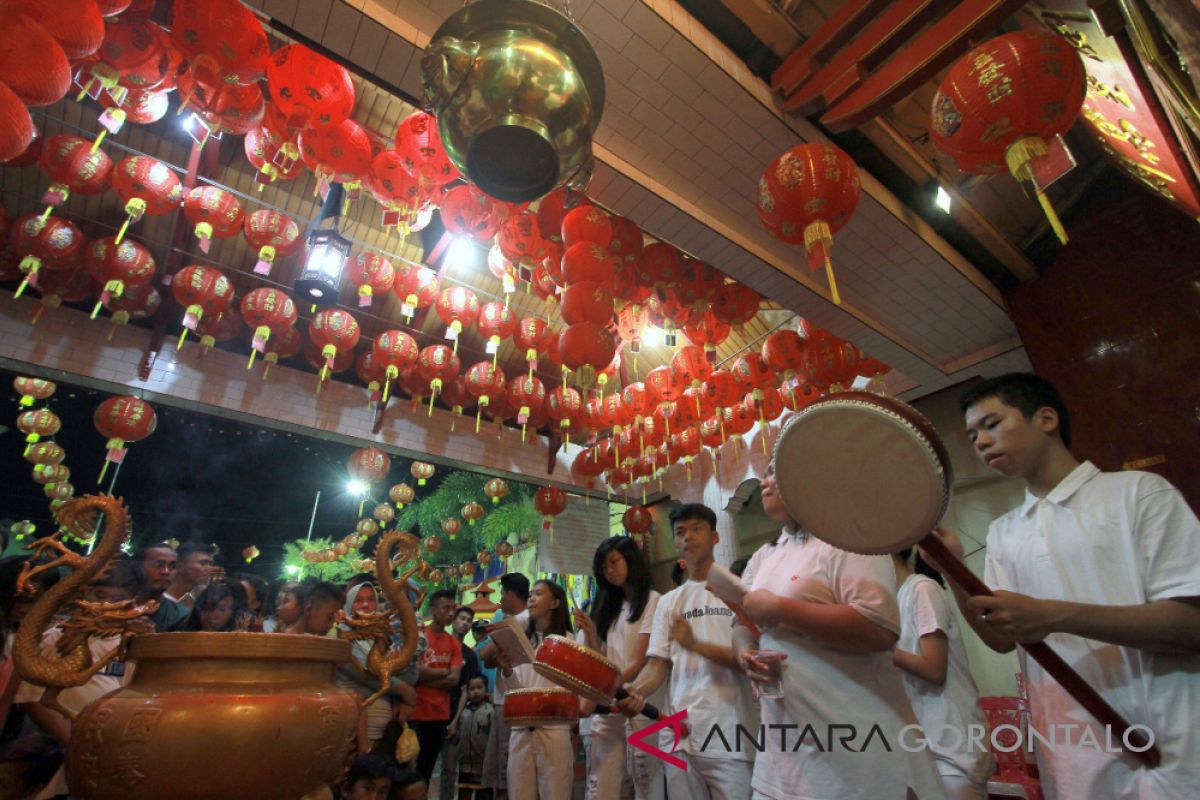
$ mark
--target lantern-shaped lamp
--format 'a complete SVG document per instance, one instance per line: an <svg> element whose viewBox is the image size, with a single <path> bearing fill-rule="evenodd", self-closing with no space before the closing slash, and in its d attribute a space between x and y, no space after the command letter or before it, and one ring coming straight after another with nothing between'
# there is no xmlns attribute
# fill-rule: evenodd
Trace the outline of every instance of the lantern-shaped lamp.
<svg viewBox="0 0 1200 800"><path fill-rule="evenodd" d="M474 501L470 501L461 508L461 516L467 521L470 526L474 526L478 520L484 516L484 509L482 505Z"/></svg>
<svg viewBox="0 0 1200 800"><path fill-rule="evenodd" d="M451 541L454 541L462 526L461 521L455 517L448 517L442 521L441 526L443 531Z"/></svg>
<svg viewBox="0 0 1200 800"><path fill-rule="evenodd" d="M301 273L295 284L297 294L316 306L327 307L336 304L344 266L350 254L351 243L334 228L320 228L311 233L308 240L308 249Z"/></svg>
<svg viewBox="0 0 1200 800"><path fill-rule="evenodd" d="M493 504L498 504L509 492L507 482L499 478L493 478L486 483L484 489L485 494L490 497Z"/></svg>
<svg viewBox="0 0 1200 800"><path fill-rule="evenodd" d="M432 477L435 471L434 465L426 462L414 461L410 467L411 474L418 480L418 486L422 486L426 485L428 479Z"/></svg>
<svg viewBox="0 0 1200 800"><path fill-rule="evenodd" d="M554 518L565 510L567 502L567 497L565 492L557 487L551 486L541 486L535 494L534 499L535 508L543 517L543 529L551 532Z"/></svg>
<svg viewBox="0 0 1200 800"><path fill-rule="evenodd" d="M124 457L127 443L141 441L154 432L157 422L156 415L152 406L139 398L131 396L117 396L104 401L96 410L93 420L96 429L107 438L107 455L99 478L102 482L109 463L120 463Z"/></svg>
<svg viewBox="0 0 1200 800"><path fill-rule="evenodd" d="M396 505L396 509L403 509L407 503L411 503L414 498L415 493L412 487L405 483L400 483L391 487L389 491L389 497Z"/></svg>

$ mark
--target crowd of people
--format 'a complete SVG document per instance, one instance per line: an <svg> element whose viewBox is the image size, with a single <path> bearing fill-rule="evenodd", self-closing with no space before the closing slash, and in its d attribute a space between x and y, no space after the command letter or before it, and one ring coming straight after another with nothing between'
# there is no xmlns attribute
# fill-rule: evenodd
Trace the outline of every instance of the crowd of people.
<svg viewBox="0 0 1200 800"><path fill-rule="evenodd" d="M745 593L740 604L726 604L708 589L721 532L714 511L700 504L678 505L669 515L679 559L673 566L674 588L663 595L653 589L648 561L628 536L602 541L593 558L596 593L586 608L573 608L561 584L512 572L500 577L500 608L491 621L513 618L534 649L550 635L572 636L616 664L628 695L607 714L581 698L578 726L566 720L506 721L505 695L554 685L487 633L450 588L429 595L416 657L360 715L353 760L336 794L348 798L424 798L437 775L439 797L568 800L580 787L589 800L902 798L980 800L994 767L989 741L966 732L986 727L952 603L986 644L1003 653L1024 642L1050 640L1119 712L1156 733L1164 763L1151 771L1123 751L1037 748L1044 796L1068 799L1200 797L1200 746L1190 721L1200 706L1200 523L1173 486L1149 473L1106 474L1070 455L1069 415L1053 387L1032 375L1012 375L981 384L962 400L969 438L989 466L1028 483L1026 503L993 523L985 568L994 597L947 594L940 576L912 549L881 557L848 553L809 535L781 502L773 470L762 476L762 508L783 527L778 537L732 567ZM85 593L90 600L157 599L153 630L336 635L337 613L373 612L386 602L370 574L357 575L344 586L312 581L268 587L258 576L220 573L211 546L156 543L115 564ZM77 710L125 680L125 666L116 660L88 683L44 703L41 690L12 678L10 658L0 663L4 760L20 753L41 798L67 794L60 766L71 725L56 706ZM1024 663L1034 726L1044 731L1063 722L1093 729L1099 724L1033 663ZM29 602L12 591L20 560L0 561L0 605L8 641ZM647 703L666 717L686 710L686 719L659 732L658 747L679 761L672 765L629 742L649 725ZM337 684L367 699L379 683L349 663L337 671ZM913 729L923 731L921 748L898 746ZM963 555L954 532L938 529L950 550ZM354 642L353 657L365 667L368 645ZM116 639L91 642L96 656L115 646ZM587 763L585 785L577 787L577 762Z"/></svg>

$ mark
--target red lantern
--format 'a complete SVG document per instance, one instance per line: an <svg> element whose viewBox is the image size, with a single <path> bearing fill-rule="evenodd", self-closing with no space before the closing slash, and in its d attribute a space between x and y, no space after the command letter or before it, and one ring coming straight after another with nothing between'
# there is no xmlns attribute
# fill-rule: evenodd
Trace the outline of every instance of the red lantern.
<svg viewBox="0 0 1200 800"><path fill-rule="evenodd" d="M485 511L482 505L474 501L470 501L463 506L461 510L462 517L467 521L470 526L474 526L476 522L484 516Z"/></svg>
<svg viewBox="0 0 1200 800"><path fill-rule="evenodd" d="M268 340L273 336L281 336L294 325L298 316L295 304L287 293L279 289L263 287L253 290L244 297L241 304L241 311L245 323L254 330L251 354L248 367L252 366L256 353L265 353Z"/></svg>
<svg viewBox="0 0 1200 800"><path fill-rule="evenodd" d="M27 285L38 286L39 272L43 267L47 270L67 273L72 272L79 266L86 244L83 235L72 222L52 217L44 220L39 215L32 214L22 217L13 223L10 234L10 246L14 253L21 258L18 269L26 275L13 297L20 297Z"/></svg>
<svg viewBox="0 0 1200 800"><path fill-rule="evenodd" d="M579 392L569 387L559 385L547 393L544 408L546 413L550 420L557 424L564 436L565 440L569 445L572 430L580 428L580 421L583 411L583 401Z"/></svg>
<svg viewBox="0 0 1200 800"><path fill-rule="evenodd" d="M491 498L493 504L497 504L508 495L509 491L508 485L503 479L493 478L486 483L484 489L485 495Z"/></svg>
<svg viewBox="0 0 1200 800"><path fill-rule="evenodd" d="M152 91L132 89L128 91L123 103L118 104L107 91L99 94L98 101L107 109L119 109L124 112L126 122L145 125L160 121L166 114L169 108L169 91L159 86Z"/></svg>
<svg viewBox="0 0 1200 800"><path fill-rule="evenodd" d="M828 250L832 243L832 235L848 222L857 205L860 192L860 178L854 161L840 149L830 144L804 144L793 148L779 156L768 168L759 183L758 210L763 224L784 242L805 244L810 270L825 267L833 301L840 303Z"/></svg>
<svg viewBox="0 0 1200 800"><path fill-rule="evenodd" d="M805 364L806 342L795 330L781 329L770 334L763 343L761 351L762 358L769 368L782 375L784 380L791 379Z"/></svg>
<svg viewBox="0 0 1200 800"><path fill-rule="evenodd" d="M57 388L56 384L47 380L18 375L13 381L14 388L21 397L19 404L23 408L31 407L36 401L45 400L54 394Z"/></svg>
<svg viewBox="0 0 1200 800"><path fill-rule="evenodd" d="M301 44L288 44L273 52L267 65L267 77L273 102L286 120L286 125L291 131L316 126L326 126L339 123L348 118L353 109L355 100L355 88L349 72L343 67Z"/></svg>
<svg viewBox="0 0 1200 800"><path fill-rule="evenodd" d="M213 268L196 265L184 267L175 275L171 285L173 296L186 310L183 322L184 331L180 334L178 347L182 347L188 329L194 331L205 314L214 315L222 313L229 308L233 298L233 286L223 273Z"/></svg>
<svg viewBox="0 0 1200 800"><path fill-rule="evenodd" d="M247 132L244 138L244 150L248 160L259 171L255 177L256 187L260 192L264 184L278 180L293 180L305 169L303 163L286 157L286 155L278 156L282 139L275 139L266 127L256 127ZM286 169L276 163L277 159L286 165Z"/></svg>
<svg viewBox="0 0 1200 800"><path fill-rule="evenodd" d="M402 234L407 233L419 210L429 202L432 188L420 178L412 176L406 169L403 157L395 150L386 150L374 156L368 178L368 187L377 201L396 215L395 224L399 224ZM393 223L385 213L385 225Z"/></svg>
<svg viewBox="0 0 1200 800"><path fill-rule="evenodd" d="M664 401L673 401L678 399L681 395L684 387L672 368L664 365L651 370L647 375L645 381L650 404L656 405Z"/></svg>
<svg viewBox="0 0 1200 800"><path fill-rule="evenodd" d="M461 176L443 148L438 132L436 119L432 115L422 111L417 111L401 122L397 129L395 140L395 149L402 156L406 170L415 177L422 177L433 183L444 184Z"/></svg>
<svg viewBox="0 0 1200 800"><path fill-rule="evenodd" d="M456 429L457 419L463 414L464 408L470 406L474 399L469 390L465 375L459 375L442 387L441 401L452 410L451 431Z"/></svg>
<svg viewBox="0 0 1200 800"><path fill-rule="evenodd" d="M451 381L458 375L462 364L456 353L450 348L444 345L437 344L428 346L420 351L418 359L418 370L422 379L428 382L431 392L430 398L429 415L432 415L433 402L438 395L444 383Z"/></svg>
<svg viewBox="0 0 1200 800"><path fill-rule="evenodd" d="M764 389L772 385L774 380L774 374L759 353L748 353L736 359L730 370L742 393Z"/></svg>
<svg viewBox="0 0 1200 800"><path fill-rule="evenodd" d="M376 367L384 372L385 383L382 401L387 401L391 381L397 379L402 370L416 364L419 357L419 350L415 340L408 334L398 330L388 330L378 336L373 345L372 354Z"/></svg>
<svg viewBox="0 0 1200 800"><path fill-rule="evenodd" d="M167 33L159 26L146 20L106 20L104 41L89 69L83 93L93 93L97 83L105 90L116 95L116 99L123 99L127 89L150 90L163 83L172 64Z"/></svg>
<svg viewBox="0 0 1200 800"><path fill-rule="evenodd" d="M34 126L30 115L23 101L4 84L0 81L0 163L15 167L24 165L17 162L23 159L24 155L40 147L41 140L37 137L37 130ZM38 156L34 152L34 160Z"/></svg>
<svg viewBox="0 0 1200 800"><path fill-rule="evenodd" d="M113 166L111 159L101 150L92 151L92 143L77 136L61 134L48 138L43 145L39 161L40 167L53 182L43 200L50 205L59 205L67 200L71 192L81 195L98 195L108 190L111 185Z"/></svg>
<svg viewBox="0 0 1200 800"><path fill-rule="evenodd" d="M606 325L613 317L613 296L602 284L588 281L571 284L564 290L561 303L561 313L564 321L569 325L586 322L590 322L599 325Z"/></svg>
<svg viewBox="0 0 1200 800"><path fill-rule="evenodd" d="M21 10L9 9L0 30L0 84L4 84L27 106L45 106L53 104L65 96L71 86L71 72L69 63L63 49L42 24Z"/></svg>
<svg viewBox="0 0 1200 800"><path fill-rule="evenodd" d="M564 512L567 504L567 494L562 490L553 486L542 486L536 492L534 498L534 506L543 517L543 530L550 531L555 517Z"/></svg>
<svg viewBox="0 0 1200 800"><path fill-rule="evenodd" d="M526 276L530 274L537 263L545 259L549 252L549 243L541 237L537 227L537 218L533 212L527 211L508 217L500 226L498 236L498 245L504 257L518 266Z"/></svg>
<svg viewBox="0 0 1200 800"><path fill-rule="evenodd" d="M479 305L478 300L474 292L462 286L456 286L443 289L437 301L437 311L439 316L448 327L444 337L454 342L453 350L457 351L458 339L463 327L476 321L479 314Z"/></svg>
<svg viewBox="0 0 1200 800"><path fill-rule="evenodd" d="M184 213L188 220L195 225L195 233L200 242L200 249L206 254L209 250L209 243L212 238L229 238L235 236L243 229L244 214L238 199L227 191L211 185L203 185L193 188L184 199Z"/></svg>
<svg viewBox="0 0 1200 800"><path fill-rule="evenodd" d="M304 130L300 133L298 143L303 161L320 179L340 183L354 183L360 181L370 170L373 156L370 138L364 129L352 119L345 119L340 122Z"/></svg>
<svg viewBox="0 0 1200 800"><path fill-rule="evenodd" d="M639 226L631 220L622 216L611 216L609 220L612 228L612 238L608 247L622 265L621 272L630 279L628 283L633 285L634 266L642 256L644 248L644 235Z"/></svg>
<svg viewBox="0 0 1200 800"><path fill-rule="evenodd" d="M416 363L412 365L401 369L398 379L401 389L410 396L413 413L424 400L424 392L427 387L427 381L423 381L418 371Z"/></svg>
<svg viewBox="0 0 1200 800"><path fill-rule="evenodd" d="M57 308L63 302L83 302L91 299L96 287L86 269L76 268L71 270L47 272L40 285L42 296L37 307L32 314L31 324L36 324L47 308Z"/></svg>
<svg viewBox="0 0 1200 800"><path fill-rule="evenodd" d="M682 331L692 345L702 346L706 360L711 364L716 363L716 348L726 340L730 331L730 325L718 319L710 308L701 312L694 314L689 322L682 326Z"/></svg>
<svg viewBox="0 0 1200 800"><path fill-rule="evenodd" d="M234 85L224 83L210 84L198 80L194 61L192 66L179 75L178 83L182 107L191 110L200 118L209 133L219 136L223 134L244 135L261 127L265 116L266 100L258 84Z"/></svg>
<svg viewBox="0 0 1200 800"><path fill-rule="evenodd" d="M418 486L422 486L426 485L428 479L434 475L435 471L434 465L426 462L414 461L410 468L410 472L418 482Z"/></svg>
<svg viewBox="0 0 1200 800"><path fill-rule="evenodd" d="M415 492L409 484L401 483L392 486L389 492L389 497L396 505L397 509L403 509L404 505L412 502L415 496Z"/></svg>
<svg viewBox="0 0 1200 800"><path fill-rule="evenodd" d="M104 37L104 23L95 0L56 0L52 4L41 0L9 0L8 4L14 11L18 10L38 21L57 42L68 59L82 59L94 53L99 47Z"/></svg>
<svg viewBox="0 0 1200 800"><path fill-rule="evenodd" d="M611 280L614 266L614 258L608 250L593 242L579 242L564 251L561 262L562 280L568 285L583 281L605 282Z"/></svg>
<svg viewBox="0 0 1200 800"><path fill-rule="evenodd" d="M527 362L529 366L529 375L532 376L540 351L544 351L548 344L549 333L545 320L537 317L529 316L521 320L514 335L514 342L518 348L525 351Z"/></svg>
<svg viewBox="0 0 1200 800"><path fill-rule="evenodd" d="M267 343L264 359L265 363L262 380L266 380L271 365L277 363L280 358L291 358L300 352L304 344L301 332L294 328L288 328L281 336L275 337Z"/></svg>
<svg viewBox="0 0 1200 800"><path fill-rule="evenodd" d="M357 287L360 307L370 306L374 295L388 292L393 286L395 279L395 270L390 261L379 253L369 252L362 252L346 263L345 272L351 283Z"/></svg>
<svg viewBox="0 0 1200 800"><path fill-rule="evenodd" d="M347 463L347 468L351 478L363 482L369 487L386 481L391 464L390 458L384 451L371 446L354 450Z"/></svg>
<svg viewBox="0 0 1200 800"><path fill-rule="evenodd" d="M507 397L510 405L518 410L517 415L517 422L523 426L523 436L524 428L529 422L532 410L541 408L545 398L545 388L538 378L523 375L507 383Z"/></svg>
<svg viewBox="0 0 1200 800"><path fill-rule="evenodd" d="M259 209L246 216L244 224L244 236L251 247L257 249L258 260L254 268L255 274L268 275L272 265L276 260L293 254L303 247L304 242L298 225L289 217L270 209Z"/></svg>
<svg viewBox="0 0 1200 800"><path fill-rule="evenodd" d="M1034 174L1031 162L1047 153L1047 141L1067 132L1079 114L1087 89L1086 74L1080 55L1068 40L1058 34L1022 30L1000 36L973 49L949 70L933 100L929 130L932 143L941 152L951 157L960 170L975 174L992 174L1007 170L1019 181L1034 183L1039 201L1059 239L1065 244L1068 238Z"/></svg>
<svg viewBox="0 0 1200 800"><path fill-rule="evenodd" d="M645 246L641 260L636 264L636 275L639 282L649 286L658 286L662 288L671 288L679 284L683 269L682 255L678 249L671 245L659 241Z"/></svg>
<svg viewBox="0 0 1200 800"><path fill-rule="evenodd" d="M585 388L589 387L594 381L596 371L611 363L616 351L615 342L611 333L603 326L590 322L582 322L568 327L561 333L558 344L558 354L567 368L577 371L579 384Z"/></svg>
<svg viewBox="0 0 1200 800"><path fill-rule="evenodd" d="M502 204L471 185L459 185L447 192L440 205L441 216L447 232L457 236L472 237L479 241L489 241L495 237L501 224L505 217L505 210Z"/></svg>
<svg viewBox="0 0 1200 800"><path fill-rule="evenodd" d="M571 210L581 205L589 205L591 201L584 195L561 187L553 190L540 200L537 212L538 226L542 237L549 241L562 242L562 225L565 215Z"/></svg>
<svg viewBox="0 0 1200 800"><path fill-rule="evenodd" d="M40 442L24 450L24 456L27 461L36 465L34 471L35 479L39 474L38 467L59 466L65 457L65 452L61 446L53 442Z"/></svg>
<svg viewBox="0 0 1200 800"><path fill-rule="evenodd" d="M532 277L531 287L538 298L553 304L558 288L557 284L553 281L544 263L535 267Z"/></svg>
<svg viewBox="0 0 1200 800"><path fill-rule="evenodd" d="M441 524L442 531L446 534L449 539L453 541L458 533L461 529L461 521L457 518L451 517L443 520Z"/></svg>
<svg viewBox="0 0 1200 800"><path fill-rule="evenodd" d="M201 355L205 355L218 342L229 341L238 335L242 328L242 322L237 307L232 307L219 314L207 316L201 320L195 332L200 335Z"/></svg>
<svg viewBox="0 0 1200 800"><path fill-rule="evenodd" d="M158 160L144 156L131 156L116 164L112 178L113 188L122 200L127 217L115 239L119 244L129 224L138 220L145 214L158 215L166 214L178 207L182 197L182 189L179 179L174 171Z"/></svg>
<svg viewBox="0 0 1200 800"><path fill-rule="evenodd" d="M493 363L495 363L499 347L503 339L511 338L516 331L518 322L516 314L506 305L497 301L485 303L480 309L477 322L477 328L481 335L487 338L485 352L494 355Z"/></svg>
<svg viewBox="0 0 1200 800"><path fill-rule="evenodd" d="M438 300L440 293L440 282L435 272L427 267L418 267L408 264L401 264L396 270L394 290L402 302L401 310L407 321L410 322L416 309L428 307Z"/></svg>
<svg viewBox="0 0 1200 800"><path fill-rule="evenodd" d="M355 371L360 380L368 386L368 405L372 405L380 401L380 384L385 378L384 370L376 363L373 352L364 352L359 355L355 362Z"/></svg>
<svg viewBox="0 0 1200 800"><path fill-rule="evenodd" d="M735 438L743 436L751 430L758 419L754 409L753 402L749 403L744 401L721 410L720 414L727 433Z"/></svg>
<svg viewBox="0 0 1200 800"><path fill-rule="evenodd" d="M733 405L741 399L742 391L731 372L723 369L713 370L704 383L704 392L709 401L717 408L723 408Z"/></svg>
<svg viewBox="0 0 1200 800"><path fill-rule="evenodd" d="M310 322L309 337L314 346L320 349L324 364L320 373L318 390L334 365L334 360L343 354L350 355L360 338L360 326L352 315L343 310L335 308L327 308L316 313Z"/></svg>
<svg viewBox="0 0 1200 800"><path fill-rule="evenodd" d="M653 517L649 509L643 506L630 506L622 516L622 524L625 530L633 535L643 535L649 532L653 525Z"/></svg>
<svg viewBox="0 0 1200 800"><path fill-rule="evenodd" d="M109 463L120 463L124 458L126 444L141 441L153 433L157 423L155 411L152 406L139 398L131 396L116 396L102 402L94 414L93 421L97 431L107 438L107 455L99 480L103 479Z"/></svg>
<svg viewBox="0 0 1200 800"><path fill-rule="evenodd" d="M229 84L248 84L261 80L266 72L270 53L266 33L255 15L238 0L174 0L171 27L172 42L186 57L203 82L210 85Z"/></svg>
<svg viewBox="0 0 1200 800"><path fill-rule="evenodd" d="M480 415L493 399L504 397L506 382L505 374L492 362L480 361L469 368L466 374L467 388L471 395L477 399L479 409L477 413L476 432L480 431L479 426Z"/></svg>
<svg viewBox="0 0 1200 800"><path fill-rule="evenodd" d="M607 214L598 207L590 204L570 210L562 219L562 238L564 246L569 249L572 245L581 242L592 242L606 249L610 246L613 234L611 223Z"/></svg>
<svg viewBox="0 0 1200 800"><path fill-rule="evenodd" d="M150 282L155 273L156 265L152 256L142 245L128 240L116 245L113 236L93 241L87 249L86 266L92 278L105 287L90 317L95 318L102 304L107 304L111 297L119 297L128 289L138 288Z"/></svg>
<svg viewBox="0 0 1200 800"><path fill-rule="evenodd" d="M694 259L687 259L684 264L680 282L675 291L679 302L685 307L700 313L708 311L718 300L725 286L725 276L707 263ZM717 324L724 324L717 318Z"/></svg>
<svg viewBox="0 0 1200 800"><path fill-rule="evenodd" d="M61 429L61 421L55 413L46 408L22 412L17 418L17 426L20 431L26 434L26 442L30 444L36 443L43 437L54 436Z"/></svg>
<svg viewBox="0 0 1200 800"><path fill-rule="evenodd" d="M701 384L711 373L713 369L713 365L708 359L704 349L697 345L687 345L680 348L672 359L672 368L683 384L690 384L692 388L700 388Z"/></svg>
<svg viewBox="0 0 1200 800"><path fill-rule="evenodd" d="M819 399L821 395L818 389L810 382L798 379L784 382L779 391L781 401L787 408L793 411L799 411Z"/></svg>

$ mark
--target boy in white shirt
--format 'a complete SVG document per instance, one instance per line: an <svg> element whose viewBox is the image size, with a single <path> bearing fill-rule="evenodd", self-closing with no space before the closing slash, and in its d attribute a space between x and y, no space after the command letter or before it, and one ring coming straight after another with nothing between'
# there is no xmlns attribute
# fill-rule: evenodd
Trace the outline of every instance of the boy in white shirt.
<svg viewBox="0 0 1200 800"><path fill-rule="evenodd" d="M740 725L751 738L759 734L759 718L748 682L740 671L732 646L732 611L704 585L713 562L713 550L719 539L714 511L701 504L684 504L669 514L676 546L687 563L688 580L658 600L648 651L649 660L632 685L632 698L617 704L624 711L640 710L643 696L650 695L669 678L669 706L676 711L687 710L683 737L675 754L688 764L687 771L666 765L668 796L701 800L748 800L755 750L739 732Z"/></svg>
<svg viewBox="0 0 1200 800"><path fill-rule="evenodd" d="M986 464L1006 476L1022 478L1028 484L1025 503L991 523L984 578L997 595L968 598L954 592L967 620L990 648L1007 653L1020 643L1045 641L1132 724L1148 726L1163 757L1160 767L1148 769L1126 752L1107 752L1104 728L1034 662L1021 658L1029 688L1033 726L1044 735L1072 725L1071 746L1037 747L1040 777L1047 798L1082 800L1200 797L1200 617L1200 523L1177 490L1159 476L1143 472L1104 473L1071 455L1069 413L1054 386L1035 375L1013 373L976 384L961 400L969 438ZM940 530L957 554L963 552L954 535ZM1085 733L1100 743L1094 748L1081 740Z"/></svg>

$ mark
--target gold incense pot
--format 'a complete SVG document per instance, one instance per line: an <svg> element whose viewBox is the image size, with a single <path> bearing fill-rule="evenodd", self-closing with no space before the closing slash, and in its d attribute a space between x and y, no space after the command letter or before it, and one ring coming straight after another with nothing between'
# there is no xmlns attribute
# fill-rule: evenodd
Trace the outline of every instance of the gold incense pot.
<svg viewBox="0 0 1200 800"><path fill-rule="evenodd" d="M421 61L426 108L437 117L439 134L445 150L458 169L487 194L506 201L523 202L534 200L559 185L585 189L592 170L592 138L604 106L604 78L599 59L584 35L567 16L535 0L478 0L452 15L437 30Z"/></svg>
<svg viewBox="0 0 1200 800"><path fill-rule="evenodd" d="M44 700L53 703L57 690L83 684L121 650L135 666L131 683L94 701L74 718L66 775L72 796L86 800L200 800L249 797L294 800L339 782L351 754L359 711L358 696L335 686L336 665L351 660L351 642L318 636L250 633L173 633L140 635L153 606L79 603L80 591L116 556L128 533L128 512L115 498L90 496L70 500L58 513L59 524L79 537L95 534L102 511L106 524L92 556L83 557L67 549L53 535L34 544L37 553L57 555L52 561L25 569L18 588L39 572L68 565L75 570L41 595L23 621L13 646L14 666L23 679L49 689ZM390 542L376 562L377 573L387 572L386 592L406 637L406 647L379 660L380 672L403 668L417 642L415 615L407 600L396 597ZM122 635L122 645L110 656L93 664L87 645L87 633ZM42 633L61 609L73 608L58 649L41 649Z"/></svg>

